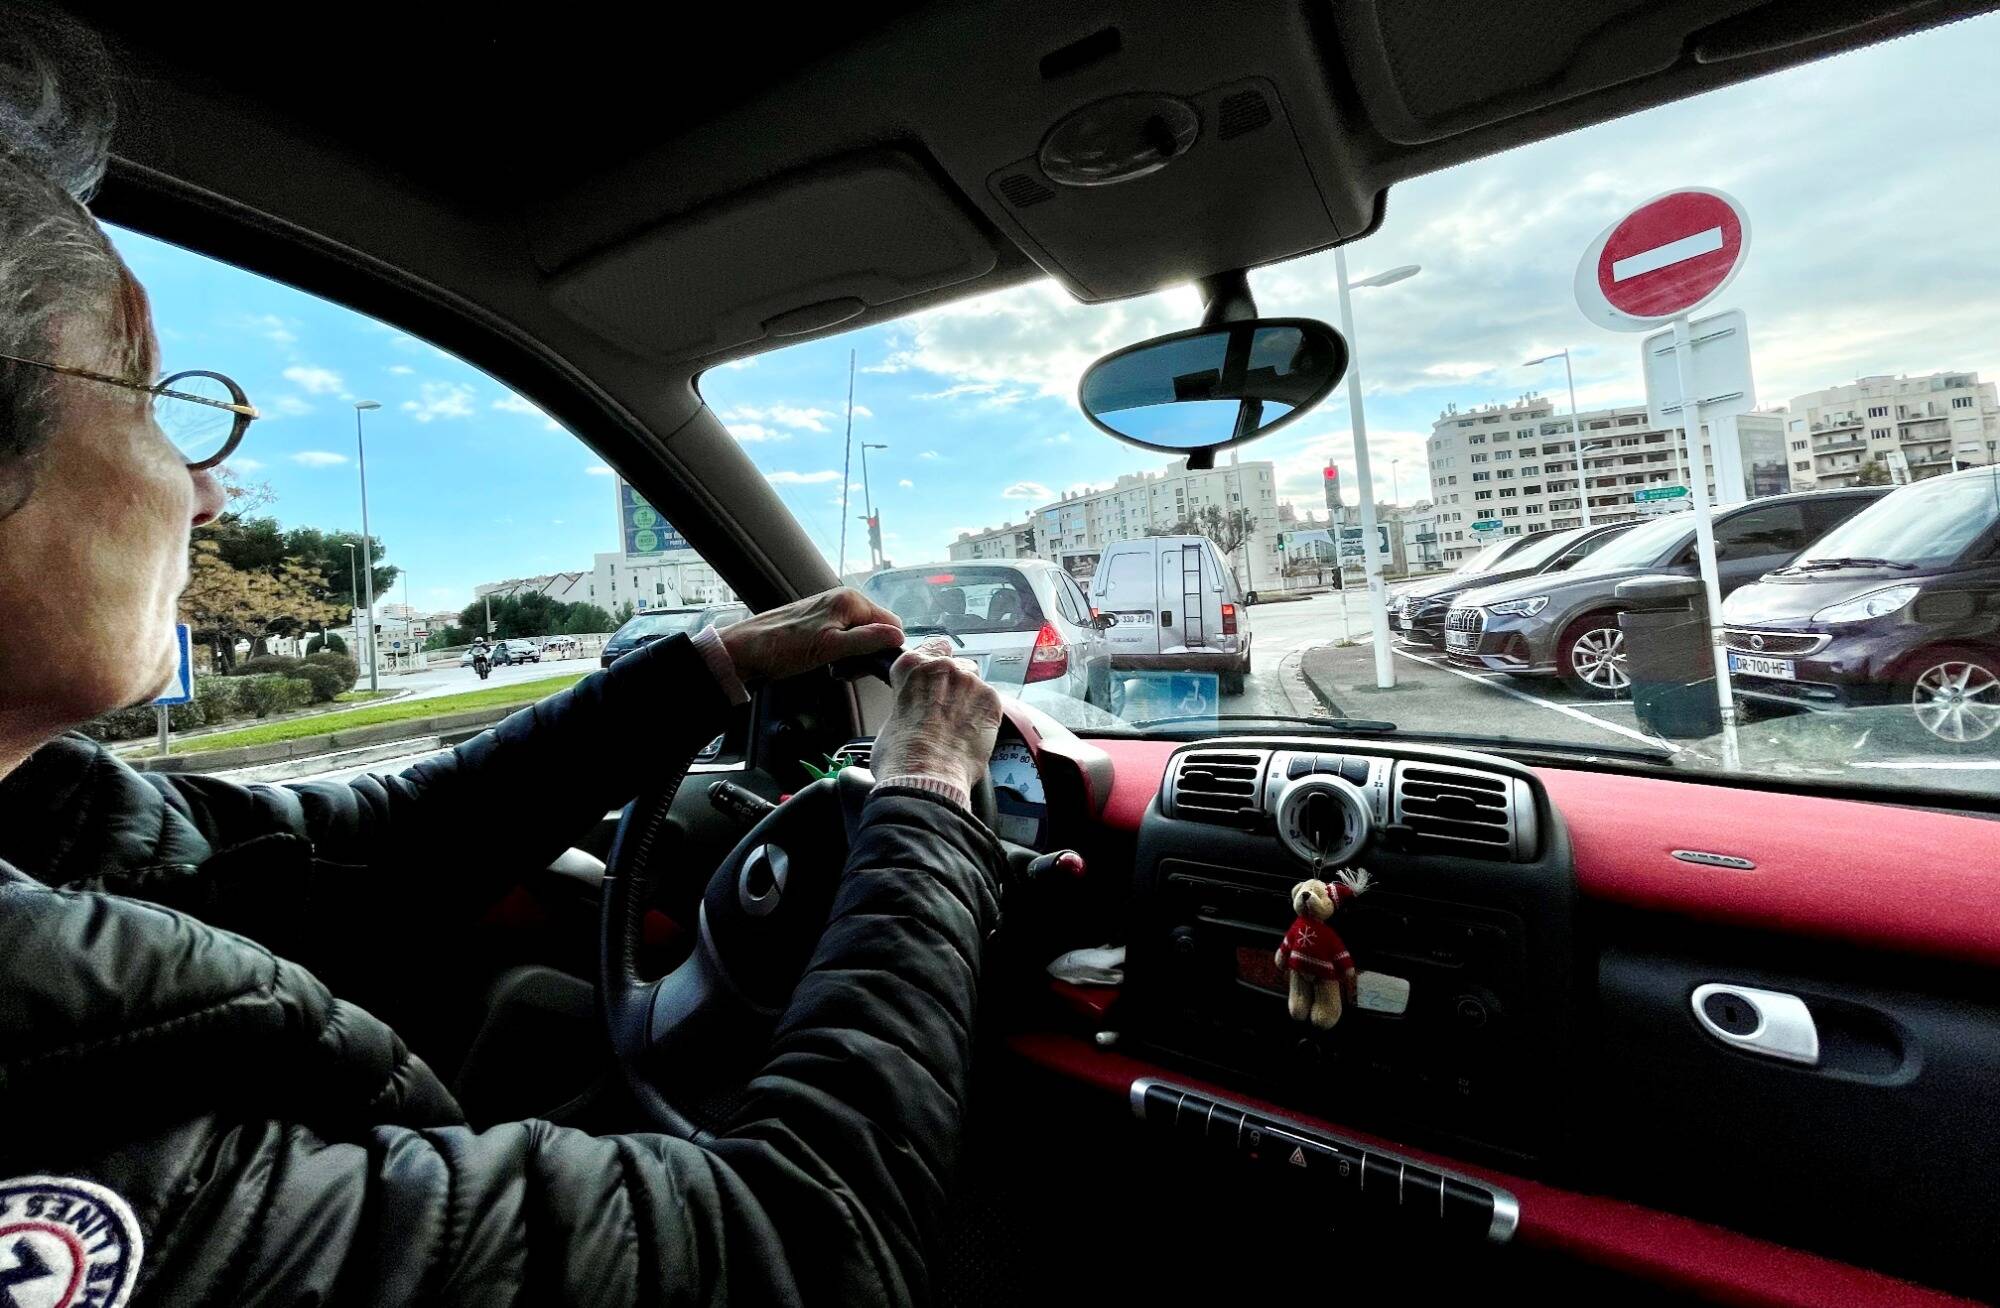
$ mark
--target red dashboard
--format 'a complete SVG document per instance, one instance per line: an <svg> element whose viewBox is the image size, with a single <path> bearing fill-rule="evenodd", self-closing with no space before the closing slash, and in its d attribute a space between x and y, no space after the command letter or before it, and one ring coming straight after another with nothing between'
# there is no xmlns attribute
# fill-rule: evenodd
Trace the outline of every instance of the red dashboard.
<svg viewBox="0 0 2000 1308"><path fill-rule="evenodd" d="M1535 769L1569 834L1578 892L1586 905L1635 910L1710 926L1762 932L1951 964L2000 965L2000 846L1993 823L1984 819L1853 801L1564 769ZM1758 1304L1945 1302L1949 1297L1896 1278L1626 1200L1556 1186L1393 1144L1410 1157L1427 1157L1509 1188L1520 1202L1521 1240L1706 1298ZM1116 1025L1100 1000L1069 1008L1079 1018L1068 1031L1019 1033L1010 1041L1016 1054L1045 1069L1123 1098L1138 1077L1166 1077L1193 1089L1244 1095L1091 1043L1094 1025ZM1098 820L1114 832L1137 833L1159 794L1176 742L1099 739L1087 743L1111 759L1091 779L1090 790L1104 789ZM1297 1121L1356 1138L1354 1128L1274 1105L1264 1106Z"/></svg>

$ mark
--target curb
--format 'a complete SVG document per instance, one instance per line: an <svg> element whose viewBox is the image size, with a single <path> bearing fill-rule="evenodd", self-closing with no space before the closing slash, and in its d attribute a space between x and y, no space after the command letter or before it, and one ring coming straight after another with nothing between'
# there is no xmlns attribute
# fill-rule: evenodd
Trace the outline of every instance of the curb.
<svg viewBox="0 0 2000 1308"><path fill-rule="evenodd" d="M1299 666L1301 679L1325 709L1337 716L1343 716L1343 712L1333 695L1313 675L1311 655L1317 650L1307 650L1301 656Z"/></svg>
<svg viewBox="0 0 2000 1308"><path fill-rule="evenodd" d="M372 745L431 736L449 737L462 731L464 739L530 705L525 704L470 710L380 724L268 744L187 753L124 759L127 764L140 771L172 773L226 770L360 748Z"/></svg>

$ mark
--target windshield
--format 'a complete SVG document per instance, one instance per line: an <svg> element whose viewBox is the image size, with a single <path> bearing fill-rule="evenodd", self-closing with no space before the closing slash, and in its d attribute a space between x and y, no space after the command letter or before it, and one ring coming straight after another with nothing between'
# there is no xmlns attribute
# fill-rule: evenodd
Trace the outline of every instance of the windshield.
<svg viewBox="0 0 2000 1308"><path fill-rule="evenodd" d="M613 637L613 644L630 644L649 637L665 637L675 635L696 633L704 624L702 611L696 610L639 615L624 624Z"/></svg>
<svg viewBox="0 0 2000 1308"><path fill-rule="evenodd" d="M1882 499L1833 530L1801 554L1794 565L1802 567L1841 559L1876 560L1919 567L1940 567L1954 562L2000 520L2000 483L1995 474L1982 472L1917 484Z"/></svg>
<svg viewBox="0 0 2000 1308"><path fill-rule="evenodd" d="M1463 560L1453 571L1462 574L1474 574L1490 570L1517 545L1518 541L1511 539L1502 539L1487 545Z"/></svg>
<svg viewBox="0 0 2000 1308"><path fill-rule="evenodd" d="M1338 719L1390 721L1406 733L1537 750L1634 752L1672 770L2000 791L2000 639L1978 624L1991 599L1935 598L1915 571L1848 595L1759 578L1827 553L1929 561L1965 550L1993 507L1972 483L1930 481L2000 453L2000 262L1992 258L2000 109L2000 16L1985 15L1835 56L1397 183L1378 229L1345 247L1350 311L1332 250L1250 271L1258 314L1336 322L1365 362L1359 406L1337 393L1272 434L1218 451L1212 469L1126 444L1095 429L1077 407L1084 370L1107 353L1200 325L1205 309L1193 285L1093 306L1043 279L735 361L700 378L702 395L838 574L917 624L966 633L1034 623L1026 592L974 582L975 570L1035 560L1041 616L1031 653L968 647L991 681L1083 729L1147 734L1320 729ZM1691 315L1698 359L1733 359L1705 390L1692 442L1681 428L1670 324L1613 332L1578 310L1577 271L1592 243L1667 187L1726 190L1755 228L1738 275ZM1626 635L1620 581L1692 557L1695 476L1715 508L1716 588L1762 626L1721 639L1736 732L1724 731L1713 640L1671 663L1684 695L1634 699L1632 669L1653 635ZM1512 581L1458 611L1396 602L1429 579L1545 568L1590 528L1628 527L1552 582ZM1638 278L1681 257L1700 232L1613 259ZM1143 396L1166 431L1183 416L1156 374ZM1909 483L1875 507L1834 491ZM1367 468L1356 459L1355 409L1365 418ZM1865 196L1838 190L1866 159Z"/></svg>
<svg viewBox="0 0 2000 1308"><path fill-rule="evenodd" d="M864 593L890 609L909 626L936 628L956 635L1039 631L1045 619L1026 576L1019 569L988 567L965 568L905 570L873 574L864 585Z"/></svg>
<svg viewBox="0 0 2000 1308"><path fill-rule="evenodd" d="M1683 515L1675 515L1632 528L1577 564L1569 575L1652 566L1692 532L1692 521Z"/></svg>

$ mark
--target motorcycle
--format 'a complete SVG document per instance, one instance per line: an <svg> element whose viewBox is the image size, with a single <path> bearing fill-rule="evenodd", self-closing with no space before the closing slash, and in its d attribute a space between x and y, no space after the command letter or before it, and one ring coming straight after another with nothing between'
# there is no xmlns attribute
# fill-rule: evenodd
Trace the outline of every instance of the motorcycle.
<svg viewBox="0 0 2000 1308"><path fill-rule="evenodd" d="M474 653L472 663L473 669L482 681L486 680L490 673L492 664L490 658L486 652L482 650Z"/></svg>

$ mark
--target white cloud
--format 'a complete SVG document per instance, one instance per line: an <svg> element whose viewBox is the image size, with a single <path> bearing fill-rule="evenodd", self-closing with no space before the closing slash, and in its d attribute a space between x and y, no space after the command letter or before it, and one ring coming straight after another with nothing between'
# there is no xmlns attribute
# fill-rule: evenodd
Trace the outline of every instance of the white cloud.
<svg viewBox="0 0 2000 1308"><path fill-rule="evenodd" d="M919 459L927 461L937 461L943 458L936 450L925 450L918 455Z"/></svg>
<svg viewBox="0 0 2000 1308"><path fill-rule="evenodd" d="M914 482L910 479L905 478L899 480L898 484L900 488L907 489L914 489Z"/></svg>
<svg viewBox="0 0 2000 1308"><path fill-rule="evenodd" d="M592 464L585 467L585 473L594 476L614 476L614 470L607 465L599 464Z"/></svg>
<svg viewBox="0 0 2000 1308"><path fill-rule="evenodd" d="M228 462L228 466L235 471L244 472L253 472L263 470L267 465L261 461L253 458L241 457L232 457Z"/></svg>
<svg viewBox="0 0 2000 1308"><path fill-rule="evenodd" d="M793 470L784 470L766 473L767 480L774 485L794 485L817 484L841 481L841 475L838 470L829 469L809 472L804 472Z"/></svg>
<svg viewBox="0 0 2000 1308"><path fill-rule="evenodd" d="M775 430L758 423L748 422L730 422L727 428L733 438L743 443L757 443L769 441L784 441L790 439L790 434Z"/></svg>
<svg viewBox="0 0 2000 1308"><path fill-rule="evenodd" d="M1066 431L1046 438L1041 441L1042 446L1050 446L1067 445L1072 443L1072 438Z"/></svg>
<svg viewBox="0 0 2000 1308"><path fill-rule="evenodd" d="M290 457L292 461L307 467L329 467L347 463L346 455L334 452L313 450L294 453Z"/></svg>
<svg viewBox="0 0 2000 1308"><path fill-rule="evenodd" d="M767 407L746 405L737 406L718 415L725 424L743 421L826 434L830 429L827 424L829 420L837 420L839 415L822 408L780 404Z"/></svg>
<svg viewBox="0 0 2000 1308"><path fill-rule="evenodd" d="M891 360L880 363L861 366L858 371L865 374L894 374L906 371L909 365Z"/></svg>
<svg viewBox="0 0 2000 1308"><path fill-rule="evenodd" d="M250 317L246 323L248 329L281 346L288 346L296 343L298 337L289 327L285 320L274 314L264 314Z"/></svg>
<svg viewBox="0 0 2000 1308"><path fill-rule="evenodd" d="M1016 499L1026 499L1040 501L1054 499L1054 494L1047 486L1031 481L1020 481L1010 485L1000 492L1003 498Z"/></svg>
<svg viewBox="0 0 2000 1308"><path fill-rule="evenodd" d="M402 376L414 374L415 369L409 365L397 364L388 367L387 370L390 374Z"/></svg>
<svg viewBox="0 0 2000 1308"><path fill-rule="evenodd" d="M528 415L539 415L541 411L535 404L518 395L512 393L492 402L491 408L500 411Z"/></svg>
<svg viewBox="0 0 2000 1308"><path fill-rule="evenodd" d="M758 361L755 356L723 362L719 367L732 370L745 370L756 366Z"/></svg>
<svg viewBox="0 0 2000 1308"><path fill-rule="evenodd" d="M338 394L342 389L342 379L338 373L322 366L301 364L288 367L280 374L287 380L298 386L308 394L317 395Z"/></svg>
<svg viewBox="0 0 2000 1308"><path fill-rule="evenodd" d="M314 407L296 395L285 394L278 397L268 406L261 408L260 412L266 418L296 417L312 413Z"/></svg>
<svg viewBox="0 0 2000 1308"><path fill-rule="evenodd" d="M873 411L867 405L858 403L853 406L853 412L856 417L861 418L872 418L875 416Z"/></svg>
<svg viewBox="0 0 2000 1308"><path fill-rule="evenodd" d="M475 391L471 385L463 383L427 382L420 387L420 400L404 401L400 407L422 424L438 419L464 418L473 416Z"/></svg>

